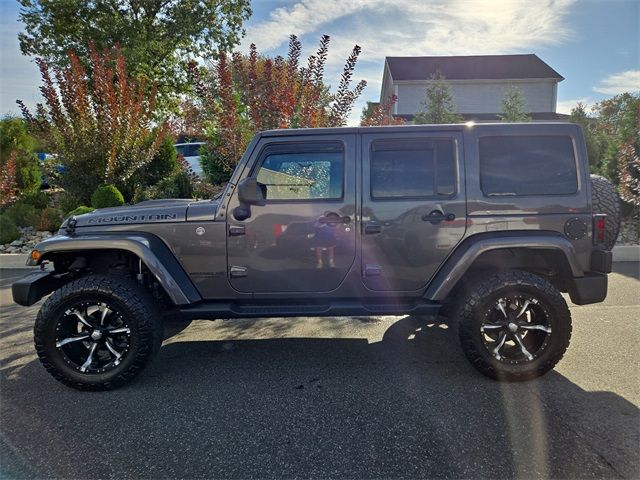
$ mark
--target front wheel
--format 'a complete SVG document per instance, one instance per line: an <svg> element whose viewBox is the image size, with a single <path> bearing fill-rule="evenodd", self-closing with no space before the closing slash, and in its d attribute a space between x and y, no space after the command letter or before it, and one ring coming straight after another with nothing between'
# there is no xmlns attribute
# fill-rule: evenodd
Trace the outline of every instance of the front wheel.
<svg viewBox="0 0 640 480"><path fill-rule="evenodd" d="M159 315L151 297L141 286L126 278L102 275L90 275L68 283L51 295L46 301L37 315L34 331L35 347L40 360L52 376L68 386L82 390L105 390L115 388L129 381L145 367L160 348L163 337L163 330Z"/></svg>
<svg viewBox="0 0 640 480"><path fill-rule="evenodd" d="M559 362L569 345L571 333L571 316L565 300L554 286L539 276L523 271L509 271L497 273L468 285L457 306L454 316L457 321L460 340L465 355L480 372L494 379L515 381L526 380L543 375Z"/></svg>

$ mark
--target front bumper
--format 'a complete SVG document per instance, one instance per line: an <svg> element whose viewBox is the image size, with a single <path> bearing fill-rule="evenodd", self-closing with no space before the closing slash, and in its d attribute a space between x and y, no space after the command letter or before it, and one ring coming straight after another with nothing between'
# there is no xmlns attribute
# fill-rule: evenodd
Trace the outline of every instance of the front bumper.
<svg viewBox="0 0 640 480"><path fill-rule="evenodd" d="M34 271L12 284L12 294L14 302L20 305L27 306L31 306L60 286L64 282L52 275L52 272L40 271Z"/></svg>

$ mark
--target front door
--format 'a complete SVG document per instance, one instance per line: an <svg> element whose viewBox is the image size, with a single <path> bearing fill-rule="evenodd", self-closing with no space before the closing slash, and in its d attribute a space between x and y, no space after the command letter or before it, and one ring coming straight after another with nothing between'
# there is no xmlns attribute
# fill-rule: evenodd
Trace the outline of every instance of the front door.
<svg viewBox="0 0 640 480"><path fill-rule="evenodd" d="M363 282L368 289L379 291L414 291L424 288L437 269L464 235L466 227L466 210L462 174L462 135L457 132L436 131L424 132L366 134L362 136L363 200L362 207L362 270Z"/></svg>
<svg viewBox="0 0 640 480"><path fill-rule="evenodd" d="M228 271L230 284L238 291L257 293L296 292L330 292L341 284L355 261L355 185L355 135L307 136L264 138L256 147L256 160L245 176L255 177L266 194L266 200L260 205L251 205L251 216L243 221L236 220L230 210L228 217ZM234 198L230 205L238 205Z"/></svg>

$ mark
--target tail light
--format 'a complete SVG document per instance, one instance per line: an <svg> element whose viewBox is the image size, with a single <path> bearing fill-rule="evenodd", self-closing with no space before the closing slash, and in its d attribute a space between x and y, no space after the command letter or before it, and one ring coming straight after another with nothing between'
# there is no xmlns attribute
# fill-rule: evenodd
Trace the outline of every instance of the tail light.
<svg viewBox="0 0 640 480"><path fill-rule="evenodd" d="M606 224L606 214L593 214L593 244L605 244Z"/></svg>

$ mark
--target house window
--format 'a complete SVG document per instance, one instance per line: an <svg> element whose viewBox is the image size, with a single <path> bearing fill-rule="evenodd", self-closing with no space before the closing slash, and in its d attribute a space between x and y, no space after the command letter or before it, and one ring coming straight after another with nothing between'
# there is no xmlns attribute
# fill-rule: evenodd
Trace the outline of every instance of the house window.
<svg viewBox="0 0 640 480"><path fill-rule="evenodd" d="M455 194L455 142L451 139L394 139L374 141L371 148L371 177L370 181L371 195L372 199L419 198L426 198L442 196L449 196Z"/></svg>
<svg viewBox="0 0 640 480"><path fill-rule="evenodd" d="M490 136L479 138L480 175L481 187L484 194L488 196L560 195L577 193L578 185L576 161L572 139L567 136Z"/></svg>

